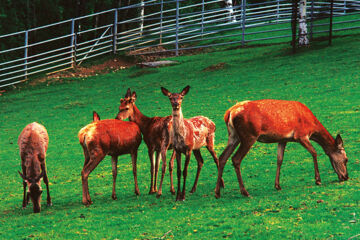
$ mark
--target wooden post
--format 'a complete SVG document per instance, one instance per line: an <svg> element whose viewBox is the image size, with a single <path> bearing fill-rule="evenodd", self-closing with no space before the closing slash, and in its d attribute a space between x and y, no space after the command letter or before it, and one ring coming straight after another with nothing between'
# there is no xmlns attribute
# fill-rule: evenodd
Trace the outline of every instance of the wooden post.
<svg viewBox="0 0 360 240"><path fill-rule="evenodd" d="M292 52L295 53L296 53L296 37L297 25L298 7L298 0L293 0L292 5L292 19L291 23L292 27Z"/></svg>
<svg viewBox="0 0 360 240"><path fill-rule="evenodd" d="M25 63L24 67L25 81L28 77L28 73L27 69L28 61L28 34L29 33L27 29L25 32L25 43L24 47L25 45L24 51L25 49L24 54L24 65Z"/></svg>
<svg viewBox="0 0 360 240"><path fill-rule="evenodd" d="M205 9L204 0L202 0L202 10L201 25L201 36L203 39L204 24L204 13Z"/></svg>
<svg viewBox="0 0 360 240"><path fill-rule="evenodd" d="M331 47L332 43L332 31L333 25L332 27L333 23L333 6L334 0L331 0L330 9L330 19L329 34L329 44Z"/></svg>
<svg viewBox="0 0 360 240"><path fill-rule="evenodd" d="M162 33L163 19L163 0L161 0L161 4L160 15L160 46L162 43Z"/></svg>
<svg viewBox="0 0 360 240"><path fill-rule="evenodd" d="M180 55L179 54L178 49L179 49L179 45L178 43L179 39L179 35L178 37L179 33L178 34L179 30L179 0L176 0L176 41L175 39L176 43L176 56Z"/></svg>
<svg viewBox="0 0 360 240"><path fill-rule="evenodd" d="M241 17L242 21L242 46L246 45L245 44L245 36L246 20L246 0L242 0L241 5L242 15L242 19Z"/></svg>
<svg viewBox="0 0 360 240"><path fill-rule="evenodd" d="M75 32L75 19L72 19L71 26L71 40L70 44L71 54L71 67L74 68L76 67L76 55L75 50L76 52L75 43L76 39Z"/></svg>
<svg viewBox="0 0 360 240"><path fill-rule="evenodd" d="M117 50L117 36L118 30L117 32L118 28L118 9L115 9L114 16L113 34L113 54L116 54Z"/></svg>

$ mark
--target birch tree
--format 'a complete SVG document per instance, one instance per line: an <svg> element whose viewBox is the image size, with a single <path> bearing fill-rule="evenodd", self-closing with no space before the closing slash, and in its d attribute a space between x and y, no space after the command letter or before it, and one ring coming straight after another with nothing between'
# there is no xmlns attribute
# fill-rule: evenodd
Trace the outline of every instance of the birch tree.
<svg viewBox="0 0 360 240"><path fill-rule="evenodd" d="M300 0L299 7L299 16L300 14L299 21L299 46L305 46L309 45L309 41L307 36L307 32L306 15L306 0Z"/></svg>
<svg viewBox="0 0 360 240"><path fill-rule="evenodd" d="M236 18L235 13L233 7L232 0L224 0L225 6L227 8L228 14L228 22L236 22Z"/></svg>

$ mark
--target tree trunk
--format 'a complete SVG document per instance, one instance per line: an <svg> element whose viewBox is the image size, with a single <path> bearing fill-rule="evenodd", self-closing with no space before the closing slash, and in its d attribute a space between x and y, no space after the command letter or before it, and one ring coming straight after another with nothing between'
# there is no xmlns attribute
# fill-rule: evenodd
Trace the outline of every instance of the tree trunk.
<svg viewBox="0 0 360 240"><path fill-rule="evenodd" d="M225 6L227 8L228 14L228 20L226 21L231 22L236 22L236 19L235 12L234 12L232 0L224 0Z"/></svg>
<svg viewBox="0 0 360 240"><path fill-rule="evenodd" d="M141 37L143 35L144 19L144 0L141 0L141 4L140 19L140 33Z"/></svg>
<svg viewBox="0 0 360 240"><path fill-rule="evenodd" d="M309 45L309 41L307 36L307 32L306 15L306 0L300 0L299 9L299 16L300 14L299 21L299 46L305 46Z"/></svg>

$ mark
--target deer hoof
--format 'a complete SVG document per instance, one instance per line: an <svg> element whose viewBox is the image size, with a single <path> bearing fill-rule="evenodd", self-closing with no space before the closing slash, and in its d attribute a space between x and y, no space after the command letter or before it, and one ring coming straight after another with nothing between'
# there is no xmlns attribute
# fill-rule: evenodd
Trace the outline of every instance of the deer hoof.
<svg viewBox="0 0 360 240"><path fill-rule="evenodd" d="M281 189L280 185L275 185L275 187L277 190L281 190Z"/></svg>
<svg viewBox="0 0 360 240"><path fill-rule="evenodd" d="M321 180L316 180L316 185L321 185Z"/></svg>
<svg viewBox="0 0 360 240"><path fill-rule="evenodd" d="M176 190L172 189L170 191L172 195L175 195L175 191Z"/></svg>
<svg viewBox="0 0 360 240"><path fill-rule="evenodd" d="M52 202L48 202L47 205L47 206L51 207L49 206L52 206Z"/></svg>
<svg viewBox="0 0 360 240"><path fill-rule="evenodd" d="M115 200L117 200L117 196L116 195L112 195L112 199Z"/></svg>
<svg viewBox="0 0 360 240"><path fill-rule="evenodd" d="M241 190L241 194L244 196L248 197L251 195L245 190Z"/></svg>
<svg viewBox="0 0 360 240"><path fill-rule="evenodd" d="M156 198L160 198L162 194L163 193L157 193L156 196Z"/></svg>
<svg viewBox="0 0 360 240"><path fill-rule="evenodd" d="M192 188L192 191L191 189L190 193L194 193L196 190L196 188Z"/></svg>
<svg viewBox="0 0 360 240"><path fill-rule="evenodd" d="M149 195L156 193L157 192L153 189L152 189L149 191Z"/></svg>

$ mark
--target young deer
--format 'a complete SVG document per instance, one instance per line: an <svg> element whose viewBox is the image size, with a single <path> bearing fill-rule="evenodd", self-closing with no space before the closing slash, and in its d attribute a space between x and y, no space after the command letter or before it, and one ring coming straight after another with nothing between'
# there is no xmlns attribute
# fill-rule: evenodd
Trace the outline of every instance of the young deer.
<svg viewBox="0 0 360 240"><path fill-rule="evenodd" d="M82 177L83 198L82 201L84 205L88 205L92 204L88 187L88 176L104 158L107 154L112 157L112 166L113 182L112 199L117 199L115 188L117 173L117 166L118 156L125 154L131 154L134 179L135 183L135 194L140 195L137 179L137 170L136 166L137 158L137 151L141 141L141 133L139 128L135 123L112 119L102 120L96 112L93 112L93 123L91 123L81 129L78 134L79 140L84 152L85 160L83 169L81 173Z"/></svg>
<svg viewBox="0 0 360 240"><path fill-rule="evenodd" d="M172 132L173 147L176 153L177 167L178 187L176 200L185 201L185 189L188 165L191 157L192 150L198 163L198 168L194 184L191 193L195 192L200 172L204 162L200 152L200 147L206 146L215 161L217 168L219 164L218 159L214 150L215 124L208 118L201 116L194 117L190 119L184 119L182 112L181 106L183 98L188 92L191 86L187 86L179 93L171 93L165 88L161 87L162 93L169 98L172 106L173 128ZM186 156L183 175L184 179L182 192L180 192L181 170L181 152ZM223 188L223 181L221 178L220 184Z"/></svg>
<svg viewBox="0 0 360 240"><path fill-rule="evenodd" d="M267 143L278 143L277 169L275 183L275 188L281 190L279 180L281 164L282 164L285 147L287 142L298 142L309 151L313 158L316 184L321 184L320 174L318 169L317 154L309 139L318 143L329 157L332 165L340 181L348 180L348 176L346 164L348 160L343 146L343 142L339 134L335 140L308 108L303 103L292 101L274 100L266 99L268 100L248 101L240 102L226 111L224 119L228 129L228 143L220 158L220 164L218 174L218 178L215 193L216 198L220 198L220 180L222 176L224 167L228 158L240 143L240 147L232 158L233 163L237 176L241 192L245 196L250 196L244 186L240 170L240 165L242 160L256 141Z"/></svg>
<svg viewBox="0 0 360 240"><path fill-rule="evenodd" d="M162 188L163 180L166 169L166 153L171 143L170 134L172 123L172 116L162 117L154 117L150 118L142 114L135 104L136 98L136 92L131 93L130 87L124 97L120 101L119 112L115 118L122 120L128 118L131 122L135 122L139 126L146 144L148 148L148 152L151 166L150 170L151 174L151 182L149 194L155 193L157 190L157 197L162 196ZM173 169L173 160L175 155L173 152L169 166L171 185L170 193L175 194L173 183L172 171ZM162 159L162 175L158 191L157 189L157 177L159 168L160 154ZM156 151L156 157L154 160L154 154Z"/></svg>
<svg viewBox="0 0 360 240"><path fill-rule="evenodd" d="M33 209L34 213L39 213L41 210L41 193L42 195L41 181L42 177L47 189L47 202L48 206L52 205L49 189L48 183L49 183L47 174L46 165L46 153L48 146L49 138L45 127L35 122L34 123L29 124L24 128L19 136L18 141L19 148L20 152L22 172L19 173L23 180L23 208L25 208L29 201L29 198L31 198L33 205ZM26 187L28 188L26 192Z"/></svg>

